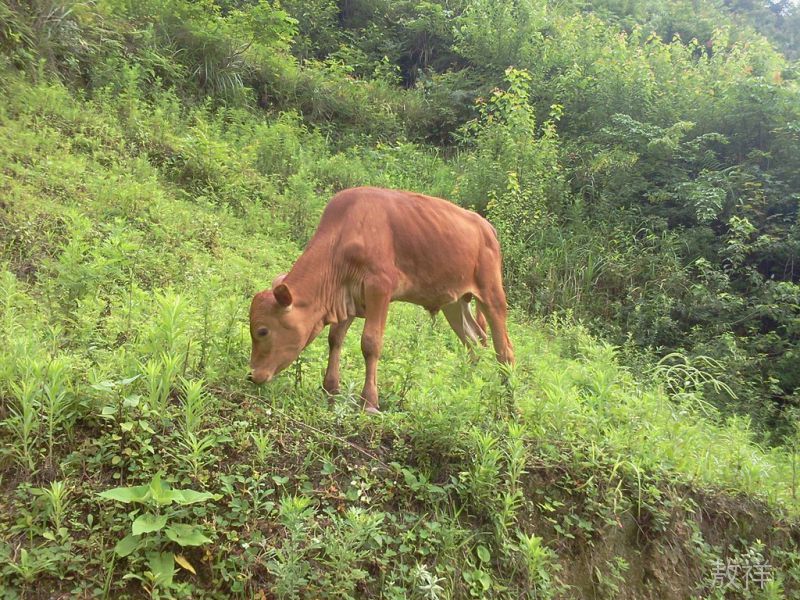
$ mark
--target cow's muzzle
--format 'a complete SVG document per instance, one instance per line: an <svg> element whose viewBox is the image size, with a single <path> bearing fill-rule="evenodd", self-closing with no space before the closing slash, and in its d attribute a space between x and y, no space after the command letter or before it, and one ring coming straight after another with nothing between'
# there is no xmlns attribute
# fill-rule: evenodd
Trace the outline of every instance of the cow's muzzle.
<svg viewBox="0 0 800 600"><path fill-rule="evenodd" d="M247 377L248 381L258 385L268 382L272 379L272 374L258 374L252 371Z"/></svg>

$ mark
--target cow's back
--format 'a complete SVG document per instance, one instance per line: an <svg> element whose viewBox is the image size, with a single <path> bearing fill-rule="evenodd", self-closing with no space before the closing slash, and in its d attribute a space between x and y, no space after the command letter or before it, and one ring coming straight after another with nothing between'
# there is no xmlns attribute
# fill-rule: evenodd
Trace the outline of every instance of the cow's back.
<svg viewBox="0 0 800 600"><path fill-rule="evenodd" d="M332 260L350 278L360 279L371 274L390 274L396 277L394 298L409 301L434 309L453 301L465 293L474 292L480 265L494 261L499 262L499 247L492 226L479 215L441 199L408 192L366 187L345 190L334 196L325 209L315 238L327 241L333 250Z"/></svg>

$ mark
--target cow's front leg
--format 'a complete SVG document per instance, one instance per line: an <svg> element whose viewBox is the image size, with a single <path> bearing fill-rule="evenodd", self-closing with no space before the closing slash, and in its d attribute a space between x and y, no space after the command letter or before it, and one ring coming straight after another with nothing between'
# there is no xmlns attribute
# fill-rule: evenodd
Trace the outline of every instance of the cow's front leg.
<svg viewBox="0 0 800 600"><path fill-rule="evenodd" d="M391 284L385 281L378 281L372 284L365 285L365 323L361 341L361 345L366 367L365 381L362 396L365 411L373 414L379 412L377 380L377 366L381 350L388 309L391 298Z"/></svg>
<svg viewBox="0 0 800 600"><path fill-rule="evenodd" d="M340 382L339 368L342 345L347 332L353 321L353 316L343 321L330 325L328 340L329 344L329 356L328 363L323 383L323 389L330 395L339 394Z"/></svg>

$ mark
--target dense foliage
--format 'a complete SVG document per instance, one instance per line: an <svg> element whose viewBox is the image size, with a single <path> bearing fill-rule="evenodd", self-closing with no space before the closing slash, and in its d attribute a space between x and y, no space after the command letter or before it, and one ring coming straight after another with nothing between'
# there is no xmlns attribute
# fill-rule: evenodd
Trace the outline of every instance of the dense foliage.
<svg viewBox="0 0 800 600"><path fill-rule="evenodd" d="M284 6L299 21L295 54L342 65L362 81L385 78L389 64L402 82L425 98L427 117L423 132L406 131L416 139L459 151L450 196L494 216L509 250L509 278L517 304L537 314L569 311L623 346L632 364L645 353L660 357L672 352L712 358L732 392L717 397L718 404L753 416L760 427L786 435L798 406L798 252L797 204L800 199L800 98L796 68L755 31L769 32L779 49L796 57L799 9L792 5L719 4L712 2L593 2L586 5L507 0L495 2L374 2L322 3L319 9L332 17L325 28L304 2Z"/></svg>
<svg viewBox="0 0 800 600"><path fill-rule="evenodd" d="M82 596L243 597L722 597L709 579L718 558L771 563L776 573L762 597L784 597L800 586L796 529L786 516L797 512L800 387L800 282L794 264L800 242L800 102L796 5L693 1L616 2L313 0L100 0L96 2L0 0L0 465L0 597ZM340 188L366 184L411 189L451 199L488 215L502 238L519 365L506 383L488 354L471 365L449 331L412 307L393 308L381 369L384 417L360 416L355 392L362 373L357 331L348 338L343 365L347 390L328 406L318 390L326 345L321 339L282 378L256 393L243 380L249 345L246 318L248 297L291 263L310 234L329 195ZM730 591L748 596L740 581Z"/></svg>

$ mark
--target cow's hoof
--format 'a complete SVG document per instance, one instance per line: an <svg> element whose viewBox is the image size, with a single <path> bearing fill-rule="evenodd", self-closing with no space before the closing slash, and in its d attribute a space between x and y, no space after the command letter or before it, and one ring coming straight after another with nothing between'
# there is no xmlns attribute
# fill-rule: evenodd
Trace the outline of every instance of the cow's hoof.
<svg viewBox="0 0 800 600"><path fill-rule="evenodd" d="M368 406L364 408L364 412L371 415L377 415L381 414L381 411L376 407L370 406Z"/></svg>

